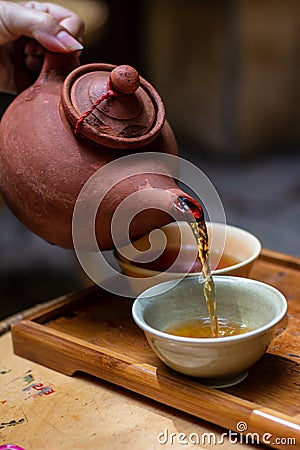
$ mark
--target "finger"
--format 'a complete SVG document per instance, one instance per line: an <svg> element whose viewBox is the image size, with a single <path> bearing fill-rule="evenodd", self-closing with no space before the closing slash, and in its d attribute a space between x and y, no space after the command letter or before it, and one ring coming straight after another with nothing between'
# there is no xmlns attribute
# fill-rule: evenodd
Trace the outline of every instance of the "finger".
<svg viewBox="0 0 300 450"><path fill-rule="evenodd" d="M62 27L52 14L34 9L25 7L20 5L7 2L0 2L0 44L6 43L16 39L23 35L34 38L50 51L57 52L71 52L83 48L81 44Z"/></svg>
<svg viewBox="0 0 300 450"><path fill-rule="evenodd" d="M48 2L39 2L31 1L22 3L22 4L28 8L34 9L39 11L48 13L54 16L61 26L63 26L71 35L80 39L83 35L84 31L84 23L80 17L72 11L60 5Z"/></svg>

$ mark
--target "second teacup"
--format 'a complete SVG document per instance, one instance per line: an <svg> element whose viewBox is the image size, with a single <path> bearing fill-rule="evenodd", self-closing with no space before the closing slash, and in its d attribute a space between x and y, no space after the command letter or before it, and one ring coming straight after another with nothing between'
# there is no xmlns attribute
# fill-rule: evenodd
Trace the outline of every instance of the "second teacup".
<svg viewBox="0 0 300 450"><path fill-rule="evenodd" d="M135 294L139 294L144 290L159 283L188 276L201 275L201 266L198 256L195 238L187 222L173 222L145 236L134 243L134 247L140 251L142 259L145 251L157 253L160 249L164 249L159 257L147 262L142 262L137 259L130 261L130 249L126 247L115 252L115 256L123 274L128 275L128 281ZM257 237L245 230L231 225L211 222L207 222L207 229L210 245L210 266L214 275L224 275L249 277L252 268L261 251L261 244ZM166 240L162 240L161 232L163 232ZM136 279L140 279L137 284Z"/></svg>

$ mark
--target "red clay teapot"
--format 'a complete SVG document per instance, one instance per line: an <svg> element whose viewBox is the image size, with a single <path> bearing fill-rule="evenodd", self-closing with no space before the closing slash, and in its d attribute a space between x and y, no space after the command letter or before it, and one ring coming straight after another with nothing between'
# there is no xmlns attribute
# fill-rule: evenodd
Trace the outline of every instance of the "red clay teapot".
<svg viewBox="0 0 300 450"><path fill-rule="evenodd" d="M3 198L20 221L33 232L49 242L65 248L73 248L72 231L72 218L75 202L83 186L99 168L122 156L137 152L153 152L177 155L178 151L174 135L165 117L164 105L156 90L130 66L114 66L106 64L91 64L80 66L77 54L64 55L47 52L41 74L35 83L18 95L8 108L2 118L0 127L0 187ZM144 167L137 163L136 174L126 178L126 169L123 181L112 187L99 206L95 228L98 245L103 250L114 248L110 225L113 214L119 204L131 194L140 190L141 213L135 216L130 227L130 238L133 240L173 220L168 213L170 205L157 195L157 208L147 209L147 200L143 203L143 189L156 188L166 190L177 196L187 196L178 187L172 176L149 173L146 177L147 167L157 164L154 160L146 159Z"/></svg>

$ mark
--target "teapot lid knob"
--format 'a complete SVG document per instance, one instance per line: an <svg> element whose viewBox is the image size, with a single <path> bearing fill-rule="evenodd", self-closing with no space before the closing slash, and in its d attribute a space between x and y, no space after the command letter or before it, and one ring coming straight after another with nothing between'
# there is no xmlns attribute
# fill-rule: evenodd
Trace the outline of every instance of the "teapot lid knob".
<svg viewBox="0 0 300 450"><path fill-rule="evenodd" d="M126 65L120 65L113 69L110 75L110 84L112 89L118 93L125 94L129 95L134 93L138 88L140 84L140 78L138 73L133 67Z"/></svg>

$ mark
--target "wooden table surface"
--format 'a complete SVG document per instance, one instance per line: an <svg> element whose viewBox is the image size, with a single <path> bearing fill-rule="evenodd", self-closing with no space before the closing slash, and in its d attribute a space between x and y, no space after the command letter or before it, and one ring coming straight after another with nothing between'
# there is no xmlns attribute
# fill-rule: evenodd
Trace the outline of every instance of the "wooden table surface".
<svg viewBox="0 0 300 450"><path fill-rule="evenodd" d="M0 337L0 447L5 444L15 444L27 450L40 450L95 449L133 449L142 450L167 448L172 449L192 448L211 449L220 446L221 450L234 449L259 448L257 446L240 442L240 435L230 433L224 429L99 379L84 375L67 376L22 358L13 354L11 333L7 332ZM286 449L300 449L300 441L292 445L286 445ZM256 273L254 268L254 278Z"/></svg>

